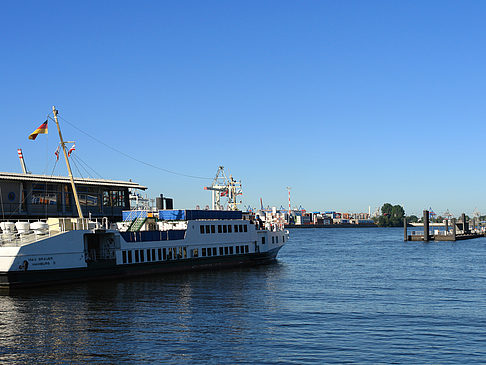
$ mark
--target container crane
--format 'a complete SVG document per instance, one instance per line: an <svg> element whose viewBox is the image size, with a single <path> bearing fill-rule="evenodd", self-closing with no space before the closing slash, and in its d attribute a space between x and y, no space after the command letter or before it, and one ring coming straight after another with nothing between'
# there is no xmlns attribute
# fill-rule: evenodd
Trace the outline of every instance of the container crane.
<svg viewBox="0 0 486 365"><path fill-rule="evenodd" d="M236 181L230 174L229 179L225 174L223 166L219 166L215 177L213 180L212 185L203 189L212 191L212 205L211 209L216 210L222 210L225 208L221 203L221 197L226 197L228 200L228 210L238 210L238 204L241 204L237 200L238 195L242 195L241 181Z"/></svg>

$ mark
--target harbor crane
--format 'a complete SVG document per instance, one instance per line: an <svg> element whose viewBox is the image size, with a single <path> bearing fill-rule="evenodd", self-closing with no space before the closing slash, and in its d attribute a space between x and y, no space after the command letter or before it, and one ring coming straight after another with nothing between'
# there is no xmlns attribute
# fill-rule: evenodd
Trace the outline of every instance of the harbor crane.
<svg viewBox="0 0 486 365"><path fill-rule="evenodd" d="M228 210L238 210L238 206L241 202L237 201L238 196L243 194L242 193L241 181L236 181L230 174L229 179L225 174L223 166L219 166L215 177L213 180L212 185L203 189L212 191L212 203L211 210L222 210L225 208L221 203L221 197L226 197L228 201Z"/></svg>
<svg viewBox="0 0 486 365"><path fill-rule="evenodd" d="M446 210L442 215L444 218L449 219L449 220L453 218L453 216L449 211L447 208Z"/></svg>

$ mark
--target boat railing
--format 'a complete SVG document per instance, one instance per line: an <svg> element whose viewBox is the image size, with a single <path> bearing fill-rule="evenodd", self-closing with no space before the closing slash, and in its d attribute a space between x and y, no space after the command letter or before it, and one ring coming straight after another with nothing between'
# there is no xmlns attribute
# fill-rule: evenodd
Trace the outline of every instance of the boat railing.
<svg viewBox="0 0 486 365"><path fill-rule="evenodd" d="M24 232L19 233L18 231L3 231L0 235L0 246L7 247L17 247L33 243L40 240L60 234L62 232L50 228L49 224L47 229L43 231L30 229Z"/></svg>
<svg viewBox="0 0 486 365"><path fill-rule="evenodd" d="M3 222L9 224L9 226L0 226L0 246L15 247L33 243L40 240L58 235L69 231L80 230L90 230L103 227L108 229L109 225L108 219L104 218L99 223L98 219L94 221L87 218L50 218L46 220L22 220ZM26 225L23 230L16 227L14 223L29 223L28 229ZM38 223L44 223L39 227L35 227L31 224Z"/></svg>

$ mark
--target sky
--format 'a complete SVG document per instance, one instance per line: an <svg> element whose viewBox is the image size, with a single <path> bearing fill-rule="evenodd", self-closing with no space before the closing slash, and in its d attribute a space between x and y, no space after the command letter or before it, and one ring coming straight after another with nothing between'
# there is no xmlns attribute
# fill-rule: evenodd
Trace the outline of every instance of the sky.
<svg viewBox="0 0 486 365"><path fill-rule="evenodd" d="M202 188L210 185L219 165L243 184L242 206L258 207L261 197L265 206L288 206L287 187L291 187L292 206L301 206L309 211L367 212L388 203L402 205L407 214L419 214L430 207L437 213L486 212L486 171L483 167L486 101L486 1L208 1L5 1L0 3L0 124L2 128L0 172L21 172L16 150L22 147L28 168L32 173L66 175L66 168L54 158L58 140L54 123L50 122L48 135L40 135L34 142L27 139L56 105L65 140L76 141L76 157L90 168L73 168L76 176L126 180L130 179L150 188L146 194L172 196L178 209L210 204L210 194Z"/></svg>

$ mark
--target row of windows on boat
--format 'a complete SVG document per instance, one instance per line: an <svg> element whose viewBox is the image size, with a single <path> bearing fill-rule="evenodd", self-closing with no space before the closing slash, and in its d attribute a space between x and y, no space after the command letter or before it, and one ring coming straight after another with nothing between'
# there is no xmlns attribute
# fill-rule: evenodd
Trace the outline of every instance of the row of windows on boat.
<svg viewBox="0 0 486 365"><path fill-rule="evenodd" d="M139 263L161 261L183 259L188 258L187 253L187 247L180 247L176 248L143 249L133 250L122 250L122 260L123 264ZM192 249L192 257L201 257L220 256L249 253L249 245L238 245L236 246L212 247L208 248Z"/></svg>
<svg viewBox="0 0 486 365"><path fill-rule="evenodd" d="M277 236L272 236L272 244L279 243L279 237ZM266 240L265 242L265 236L262 236L261 239L261 243L264 244L265 244ZM285 236L282 236L282 243L285 243Z"/></svg>
<svg viewBox="0 0 486 365"><path fill-rule="evenodd" d="M229 224L227 225L217 225L218 234L219 233L232 233L234 226L234 231L235 233L242 232L247 232L248 227L247 227L246 223L245 225L241 224L237 225L237 224L233 225ZM201 234L205 234L216 233L216 225L201 225L200 228L200 232Z"/></svg>

